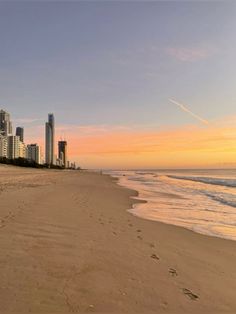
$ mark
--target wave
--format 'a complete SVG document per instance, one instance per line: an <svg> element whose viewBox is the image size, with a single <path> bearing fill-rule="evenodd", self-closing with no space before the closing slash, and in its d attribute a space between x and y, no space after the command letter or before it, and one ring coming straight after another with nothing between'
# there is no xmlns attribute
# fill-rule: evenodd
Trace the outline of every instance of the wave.
<svg viewBox="0 0 236 314"><path fill-rule="evenodd" d="M236 200L232 200L226 199L226 196L215 195L210 193L205 192L204 194L209 197L213 200L225 205L226 205L236 208ZM231 195L230 195L231 197L233 196Z"/></svg>
<svg viewBox="0 0 236 314"><path fill-rule="evenodd" d="M137 175L154 175L154 173L152 172L136 172Z"/></svg>
<svg viewBox="0 0 236 314"><path fill-rule="evenodd" d="M175 179L183 180L187 180L192 181L199 182L207 184L217 185L229 187L236 187L236 179L225 179L209 177L197 177L185 176L167 175L167 177Z"/></svg>
<svg viewBox="0 0 236 314"><path fill-rule="evenodd" d="M139 170L140 171L113 172L113 175L120 178L120 185L139 191L138 199L146 200L146 203L137 203L128 211L137 216L148 219L184 227L199 233L236 240L236 171L222 172L201 170L201 172L192 171L170 172L157 170L152 172ZM188 182L182 180L196 181L191 184L185 184ZM168 197L172 194L178 197Z"/></svg>

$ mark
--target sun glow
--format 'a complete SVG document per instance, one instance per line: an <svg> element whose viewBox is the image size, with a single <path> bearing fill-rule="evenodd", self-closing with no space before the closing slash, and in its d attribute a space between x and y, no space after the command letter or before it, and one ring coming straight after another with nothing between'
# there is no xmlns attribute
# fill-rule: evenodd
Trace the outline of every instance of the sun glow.
<svg viewBox="0 0 236 314"><path fill-rule="evenodd" d="M86 135L77 133L74 137L71 133L71 139L74 149L69 152L84 164L93 167L140 168L167 168L172 167L176 168L209 167L232 167L236 166L236 126L227 126L223 123L216 122L206 126L189 126L160 130L146 130L118 129L97 130Z"/></svg>
<svg viewBox="0 0 236 314"><path fill-rule="evenodd" d="M94 168L216 168L220 167L227 168L231 168L236 166L236 117L231 117L223 120L214 121L206 125L189 125L180 127L150 128L151 127L111 126L102 125L98 126L80 126L62 125L57 128L57 134L65 133L69 144L69 155L83 167ZM40 139L34 138L34 141L40 142ZM41 146L44 147L44 143L41 140Z"/></svg>

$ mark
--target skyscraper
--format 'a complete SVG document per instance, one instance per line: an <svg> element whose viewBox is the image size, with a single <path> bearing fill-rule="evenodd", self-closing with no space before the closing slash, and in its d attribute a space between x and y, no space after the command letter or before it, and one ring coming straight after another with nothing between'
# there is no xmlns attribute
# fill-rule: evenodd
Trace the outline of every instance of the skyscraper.
<svg viewBox="0 0 236 314"><path fill-rule="evenodd" d="M54 159L54 141L55 131L54 120L54 116L51 112L49 115L48 113L48 122L46 122L45 127L45 160L47 165L50 165L55 164Z"/></svg>
<svg viewBox="0 0 236 314"><path fill-rule="evenodd" d="M15 159L21 157L20 154L20 140L19 136L14 136L12 135L7 137L8 141L8 158L11 159Z"/></svg>
<svg viewBox="0 0 236 314"><path fill-rule="evenodd" d="M8 155L8 140L6 136L2 136L0 133L0 157L6 157L7 159Z"/></svg>
<svg viewBox="0 0 236 314"><path fill-rule="evenodd" d="M34 161L39 164L41 163L40 152L40 147L36 144L31 144L27 145L27 159L31 161Z"/></svg>
<svg viewBox="0 0 236 314"><path fill-rule="evenodd" d="M10 114L3 110L0 110L0 134L4 136L7 136L12 134L12 124L10 120Z"/></svg>
<svg viewBox="0 0 236 314"><path fill-rule="evenodd" d="M16 136L19 136L20 137L20 141L23 142L24 142L24 128L22 127L17 127L16 130Z"/></svg>
<svg viewBox="0 0 236 314"><path fill-rule="evenodd" d="M58 156L59 160L61 160L63 167L67 168L67 141L59 141L58 144Z"/></svg>

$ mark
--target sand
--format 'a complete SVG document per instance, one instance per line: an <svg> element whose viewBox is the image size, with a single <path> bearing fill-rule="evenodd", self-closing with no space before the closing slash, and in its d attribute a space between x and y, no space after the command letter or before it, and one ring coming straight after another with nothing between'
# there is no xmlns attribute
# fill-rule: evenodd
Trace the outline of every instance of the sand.
<svg viewBox="0 0 236 314"><path fill-rule="evenodd" d="M26 169L0 165L0 309L1 313L14 312L66 313L70 312L169 313L236 313L236 242L197 234L183 228L138 218L127 212L133 202L130 196L135 196L136 192L121 187L109 176L86 172Z"/></svg>

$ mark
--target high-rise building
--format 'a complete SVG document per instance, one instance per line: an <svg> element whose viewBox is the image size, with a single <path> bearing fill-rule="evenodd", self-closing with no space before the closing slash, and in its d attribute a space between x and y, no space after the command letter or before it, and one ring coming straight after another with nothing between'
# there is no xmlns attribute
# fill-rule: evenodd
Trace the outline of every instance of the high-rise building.
<svg viewBox="0 0 236 314"><path fill-rule="evenodd" d="M10 118L10 114L3 110L0 110L0 134L4 136L8 136L12 134L12 124Z"/></svg>
<svg viewBox="0 0 236 314"><path fill-rule="evenodd" d="M54 144L55 130L54 115L52 114L48 114L48 122L46 122L45 127L45 160L47 165L50 165L55 164L54 157Z"/></svg>
<svg viewBox="0 0 236 314"><path fill-rule="evenodd" d="M8 155L8 141L6 136L4 136L0 135L0 157L6 157L7 159Z"/></svg>
<svg viewBox="0 0 236 314"><path fill-rule="evenodd" d="M37 144L30 144L28 145L27 146L27 159L30 161L34 161L39 164L41 163L40 148Z"/></svg>
<svg viewBox="0 0 236 314"><path fill-rule="evenodd" d="M20 157L20 140L19 136L14 136L12 135L7 137L8 141L8 158L11 159L15 159Z"/></svg>
<svg viewBox="0 0 236 314"><path fill-rule="evenodd" d="M19 136L20 137L20 141L23 142L24 142L24 128L22 127L17 127L16 130L16 136Z"/></svg>
<svg viewBox="0 0 236 314"><path fill-rule="evenodd" d="M59 141L58 144L58 157L61 162L62 166L66 168L67 166L67 141Z"/></svg>
<svg viewBox="0 0 236 314"><path fill-rule="evenodd" d="M15 159L20 157L22 158L26 158L26 147L24 143L20 141L20 137L19 136L15 136L11 135L7 137L7 158L11 159Z"/></svg>
<svg viewBox="0 0 236 314"><path fill-rule="evenodd" d="M19 157L24 158L26 158L26 152L27 154L26 146L23 142L19 140L19 148L18 153Z"/></svg>

